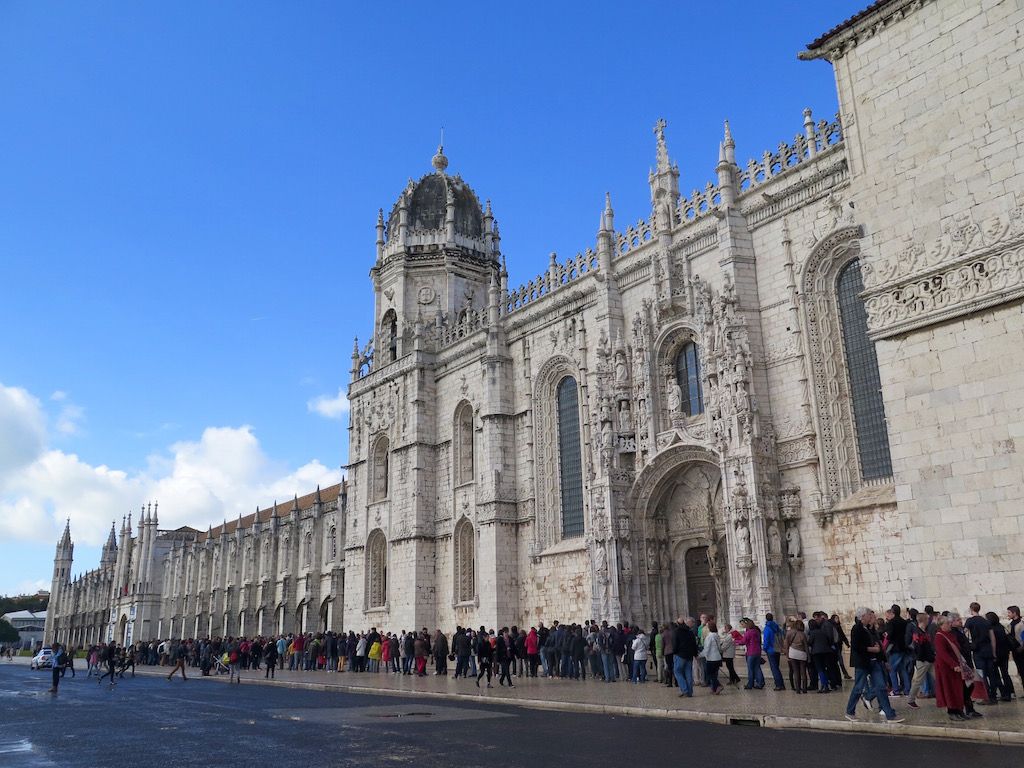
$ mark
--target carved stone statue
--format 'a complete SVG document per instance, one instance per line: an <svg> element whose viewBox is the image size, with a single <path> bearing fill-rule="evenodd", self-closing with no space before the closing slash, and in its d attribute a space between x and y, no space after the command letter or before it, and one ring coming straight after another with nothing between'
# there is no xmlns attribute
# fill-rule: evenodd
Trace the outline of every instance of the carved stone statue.
<svg viewBox="0 0 1024 768"><path fill-rule="evenodd" d="M777 524L774 520L769 524L768 531L768 536L769 552L774 555L780 555L782 552L782 547L781 536Z"/></svg>
<svg viewBox="0 0 1024 768"><path fill-rule="evenodd" d="M660 548L660 564L662 571L668 572L670 566L670 560L668 547L666 543L662 541Z"/></svg>
<svg viewBox="0 0 1024 768"><path fill-rule="evenodd" d="M621 552L621 572L623 576L627 577L631 575L633 570L632 555L630 547L628 543L624 543Z"/></svg>
<svg viewBox="0 0 1024 768"><path fill-rule="evenodd" d="M670 413L677 413L681 411L682 407L682 391L680 386L675 378L670 376L667 381L668 403Z"/></svg>
<svg viewBox="0 0 1024 768"><path fill-rule="evenodd" d="M624 353L621 350L615 353L615 379L616 383L626 383L628 374L626 358Z"/></svg>
<svg viewBox="0 0 1024 768"><path fill-rule="evenodd" d="M655 573L658 569L657 543L653 541L649 541L647 547L647 564L649 573Z"/></svg>
<svg viewBox="0 0 1024 768"><path fill-rule="evenodd" d="M608 566L606 549L603 542L596 543L596 569L599 580L603 584L608 582Z"/></svg>
<svg viewBox="0 0 1024 768"><path fill-rule="evenodd" d="M801 555L801 550L802 546L800 533L796 524L788 526L786 533L787 549L788 557L791 559L799 558Z"/></svg>
<svg viewBox="0 0 1024 768"><path fill-rule="evenodd" d="M720 558L720 550L716 541L712 541L707 548L707 557L710 569L714 572L720 569L722 565Z"/></svg>
<svg viewBox="0 0 1024 768"><path fill-rule="evenodd" d="M620 425L620 432L625 433L629 433L633 431L633 420L629 402L625 400L620 403L619 419Z"/></svg>
<svg viewBox="0 0 1024 768"><path fill-rule="evenodd" d="M750 540L749 531L745 522L741 521L737 523L736 532L736 543L737 555L740 557L749 557L751 554Z"/></svg>

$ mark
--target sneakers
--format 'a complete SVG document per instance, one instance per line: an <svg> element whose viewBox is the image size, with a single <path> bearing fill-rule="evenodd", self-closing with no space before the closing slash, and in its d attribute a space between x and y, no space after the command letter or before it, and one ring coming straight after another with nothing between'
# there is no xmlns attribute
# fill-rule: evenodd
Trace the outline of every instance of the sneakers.
<svg viewBox="0 0 1024 768"><path fill-rule="evenodd" d="M904 718L897 715L891 718L886 718L886 722L889 723L896 724L904 722L905 718Z"/></svg>
<svg viewBox="0 0 1024 768"><path fill-rule="evenodd" d="M847 713L844 715L845 719L851 722L857 722L858 720L855 714L851 714Z"/></svg>
<svg viewBox="0 0 1024 768"><path fill-rule="evenodd" d="M870 701L863 694L860 698L861 703L866 710L870 712L872 711L872 707Z"/></svg>
<svg viewBox="0 0 1024 768"><path fill-rule="evenodd" d="M915 701L908 701L907 704L908 707L914 709L919 709L920 705Z"/></svg>

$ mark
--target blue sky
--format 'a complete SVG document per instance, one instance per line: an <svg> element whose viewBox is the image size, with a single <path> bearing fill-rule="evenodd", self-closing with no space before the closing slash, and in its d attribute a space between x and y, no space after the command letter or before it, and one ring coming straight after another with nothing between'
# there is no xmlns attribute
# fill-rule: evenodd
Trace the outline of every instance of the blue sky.
<svg viewBox="0 0 1024 768"><path fill-rule="evenodd" d="M0 152L0 541L0 595L49 583L54 542L69 515L76 544L76 572L95 566L111 520L159 499L162 524L202 526L337 479L346 457L347 417L339 391L347 385L353 335L367 336L373 302L367 273L373 261L376 210L389 210L407 179L426 173L443 125L450 172L460 172L483 199L492 199L513 284L544 270L550 250L567 256L593 244L605 190L611 192L619 227L650 213L646 173L654 158L653 123L662 116L684 191L711 181L724 119L729 117L742 161L799 132L805 105L827 118L837 109L830 66L795 59L804 44L861 8L867 0L809 3L761 1L725 3L559 3L541 7L398 3L363 8L335 2L88 3L8 2L0 4Z"/></svg>

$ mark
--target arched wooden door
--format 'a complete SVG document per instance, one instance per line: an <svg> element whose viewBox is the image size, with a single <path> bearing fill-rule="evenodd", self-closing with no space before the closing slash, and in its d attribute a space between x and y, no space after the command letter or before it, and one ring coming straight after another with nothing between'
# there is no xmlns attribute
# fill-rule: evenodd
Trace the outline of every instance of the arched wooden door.
<svg viewBox="0 0 1024 768"><path fill-rule="evenodd" d="M707 553L708 546L700 546L688 549L685 556L685 567L687 588L688 608L691 615L696 619L700 614L715 615L717 610L717 597L714 579L711 574Z"/></svg>

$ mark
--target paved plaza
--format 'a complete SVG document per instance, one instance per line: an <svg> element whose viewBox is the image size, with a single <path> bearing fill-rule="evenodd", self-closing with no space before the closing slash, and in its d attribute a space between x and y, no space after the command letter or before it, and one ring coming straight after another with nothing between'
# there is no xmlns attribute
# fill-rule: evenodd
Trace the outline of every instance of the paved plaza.
<svg viewBox="0 0 1024 768"><path fill-rule="evenodd" d="M544 694L551 700L604 701L596 683L577 684L574 697L566 693L572 684L524 683L513 691L493 689L483 694L444 702L423 693L469 691L463 685L430 678L384 686L375 694L357 695L340 688L324 691L288 688L295 683L324 684L325 675L285 674L275 686L253 685L254 679L232 686L201 678L170 682L148 673L119 683L113 690L96 684L82 673L65 679L56 698L48 693L49 674L32 672L23 664L0 666L0 709L4 726L0 741L0 764L7 768L103 768L137 763L144 753L146 764L160 768L201 764L229 768L265 765L281 768L414 764L423 767L453 764L503 766L602 765L613 755L647 765L685 755L687 761L741 760L746 767L774 765L794 754L830 754L842 765L860 765L883 756L900 764L962 765L969 760L973 768L1004 765L1016 754L999 745L925 740L888 736L720 726L704 723L581 712L543 711L504 703ZM623 703L647 700L650 706L673 706L669 693L622 684L605 696ZM746 699L737 695L719 702L721 711ZM785 697L764 698L764 702L780 703Z"/></svg>

